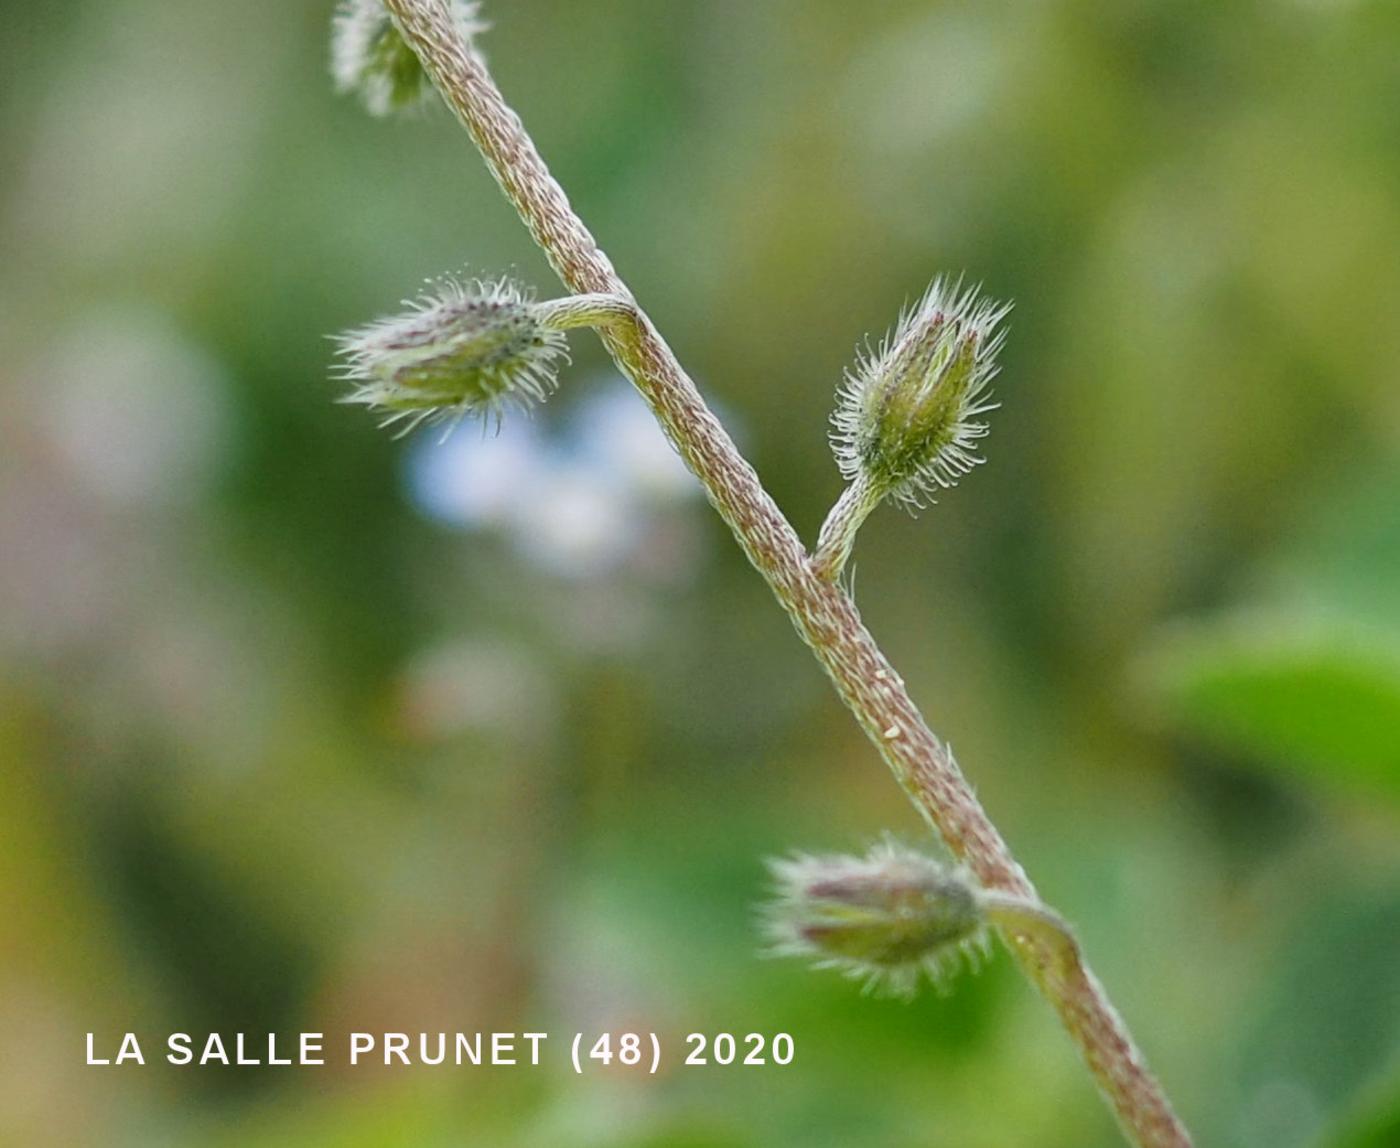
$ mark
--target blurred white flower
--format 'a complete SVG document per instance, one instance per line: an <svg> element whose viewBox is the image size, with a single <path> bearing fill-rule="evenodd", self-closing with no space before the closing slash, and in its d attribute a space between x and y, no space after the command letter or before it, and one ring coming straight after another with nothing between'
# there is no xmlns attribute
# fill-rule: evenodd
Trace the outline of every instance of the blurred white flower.
<svg viewBox="0 0 1400 1148"><path fill-rule="evenodd" d="M522 496L507 527L519 550L542 568L559 576L575 578L605 573L618 567L633 553L647 527L635 503L635 496L604 471L584 459L545 459L522 489Z"/></svg>
<svg viewBox="0 0 1400 1148"><path fill-rule="evenodd" d="M582 579L603 575L627 565L646 577L667 577L674 566L658 559L657 550L689 548L677 533L672 508L701 491L637 395L615 377L586 381L591 390L560 430L549 434L536 422L513 420L483 433L464 426L444 442L431 435L418 435L410 459L408 479L413 502L428 517L469 530L496 528L537 568L561 578Z"/></svg>
<svg viewBox="0 0 1400 1148"><path fill-rule="evenodd" d="M630 388L620 385L595 385L576 410L574 433L580 452L593 464L614 474L619 481L637 492L662 500L690 497L701 492L698 482L666 438L648 408Z"/></svg>
<svg viewBox="0 0 1400 1148"><path fill-rule="evenodd" d="M418 436L409 459L408 481L413 502L423 514L447 524L468 528L500 525L512 515L520 492L545 455L535 424L526 418L503 421L497 433L488 424L459 426L445 441L431 433Z"/></svg>

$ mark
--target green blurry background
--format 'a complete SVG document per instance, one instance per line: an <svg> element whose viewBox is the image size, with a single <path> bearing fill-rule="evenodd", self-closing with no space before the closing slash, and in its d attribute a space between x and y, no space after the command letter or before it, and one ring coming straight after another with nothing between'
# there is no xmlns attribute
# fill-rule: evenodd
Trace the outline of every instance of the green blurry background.
<svg viewBox="0 0 1400 1148"><path fill-rule="evenodd" d="M999 954L982 974L910 1004L864 998L841 978L759 958L753 919L768 854L859 847L886 829L921 841L920 825L777 608L587 335L562 392L533 422L395 442L334 399L324 335L390 310L430 274L509 271L551 290L548 270L447 115L380 124L328 90L325 0L3 0L0 68L0 1141L17 1145L541 1146L1087 1148L1117 1144L1115 1129L1047 1008ZM881 332L937 271L962 271L1016 304L986 465L917 522L885 509L868 523L857 551L861 610L1049 899L1066 913L1202 1144L1257 1148L1400 1145L1400 10L1387 0L1161 4L496 0L492 66L572 198L807 539L840 487L824 440L831 395L858 341ZM545 1070L85 1068L83 1033L350 1030L657 1030L673 1054L658 1076ZM787 1068L678 1068L684 1033L790 1031L798 1058Z"/></svg>

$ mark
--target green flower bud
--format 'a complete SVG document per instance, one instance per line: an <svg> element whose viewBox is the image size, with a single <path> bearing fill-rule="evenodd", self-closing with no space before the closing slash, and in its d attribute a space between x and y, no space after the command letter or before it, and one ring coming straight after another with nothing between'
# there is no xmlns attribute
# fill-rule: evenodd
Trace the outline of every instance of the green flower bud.
<svg viewBox="0 0 1400 1148"><path fill-rule="evenodd" d="M862 483L875 501L888 497L915 508L935 489L950 487L983 459L974 451L989 427L977 417L995 408L986 391L998 368L994 361L1005 334L995 329L1011 307L980 298L975 288L965 289L941 279L935 281L918 306L904 315L893 333L882 344L878 353L864 355L847 378L834 418L833 449L845 480Z"/></svg>
<svg viewBox="0 0 1400 1148"><path fill-rule="evenodd" d="M814 572L824 579L835 580L847 562L860 526L875 507L889 496L913 510L935 489L949 487L984 459L975 450L989 428L977 417L995 408L986 389L998 370L994 360L1005 334L995 328L1011 307L980 299L975 288L964 290L939 278L916 307L905 314L877 352L862 355L839 394L833 419L832 447L847 486L824 522L812 560Z"/></svg>
<svg viewBox="0 0 1400 1148"><path fill-rule="evenodd" d="M356 92L370 113L376 116L417 109L433 99L434 87L416 54L403 37L381 0L341 0L332 21L332 72L337 92ZM486 29L477 19L478 3L461 0L449 0L449 12L466 40Z"/></svg>
<svg viewBox="0 0 1400 1148"><path fill-rule="evenodd" d="M508 405L527 407L546 398L556 384L557 361L567 353L565 337L554 318L558 305L538 303L508 281L487 282L443 279L436 290L408 303L410 310L337 336L341 376L355 385L344 401L388 413L381 426L405 421L404 433L424 422L455 421L466 415L490 415L499 419Z"/></svg>
<svg viewBox="0 0 1400 1148"><path fill-rule="evenodd" d="M985 917L976 887L965 874L888 840L873 847L864 857L801 855L769 863L776 884L775 896L767 911L767 931L775 953L813 958L818 967L833 967L873 988L908 996L924 973L938 985L963 954L985 945Z"/></svg>

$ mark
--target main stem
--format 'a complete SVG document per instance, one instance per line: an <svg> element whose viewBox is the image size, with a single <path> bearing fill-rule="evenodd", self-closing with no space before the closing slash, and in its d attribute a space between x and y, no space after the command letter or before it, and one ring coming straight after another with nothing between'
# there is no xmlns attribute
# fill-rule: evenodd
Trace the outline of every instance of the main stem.
<svg viewBox="0 0 1400 1148"><path fill-rule="evenodd" d="M984 887L1034 900L1035 889L976 799L948 749L934 736L838 582L819 575L798 537L646 315L637 308L599 333L608 351L640 393L755 568L760 572L911 801ZM576 293L633 297L548 170L515 113L508 107L482 60L455 25L445 0L384 0L403 33L476 144L496 180L567 288ZM1144 1148L1190 1148L1190 1139L1096 977L1076 953L1071 961L1034 930L1003 926L1002 933L1021 966L1054 1007L1131 1142Z"/></svg>

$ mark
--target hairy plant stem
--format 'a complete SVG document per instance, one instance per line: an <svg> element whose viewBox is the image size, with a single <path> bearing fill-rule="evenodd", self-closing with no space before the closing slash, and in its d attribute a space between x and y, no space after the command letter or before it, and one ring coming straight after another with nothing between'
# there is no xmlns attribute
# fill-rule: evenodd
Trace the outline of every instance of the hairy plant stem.
<svg viewBox="0 0 1400 1148"><path fill-rule="evenodd" d="M989 922L1004 932L1023 938L1033 937L1056 955L1058 963L1057 972L1060 976L1073 976L1075 966L1083 962L1078 943L1068 924L1055 912L1037 899L1027 899L999 890L984 890L979 895L980 904Z"/></svg>
<svg viewBox="0 0 1400 1148"><path fill-rule="evenodd" d="M817 544L811 560L814 571L824 580L833 581L839 576L850 556L859 530L865 519L882 501L885 491L877 490L866 473L862 471L845 489L831 509L820 530Z"/></svg>
<svg viewBox="0 0 1400 1148"><path fill-rule="evenodd" d="M632 381L753 565L758 570L913 803L984 887L1036 902L1036 890L981 807L947 748L935 737L859 617L853 602L837 582L821 576L796 534L714 415L570 204L490 76L484 62L454 25L445 0L384 0L405 37L476 144L496 180L568 289L579 294L615 296L629 305L598 333L621 371ZM1000 924L1010 950L1055 1008L1131 1142L1144 1148L1189 1148L1190 1139L1098 981L1077 952L1046 939L1044 928Z"/></svg>
<svg viewBox="0 0 1400 1148"><path fill-rule="evenodd" d="M535 316L543 326L562 331L584 327L605 328L633 321L636 306L629 297L602 293L572 295L535 304Z"/></svg>

